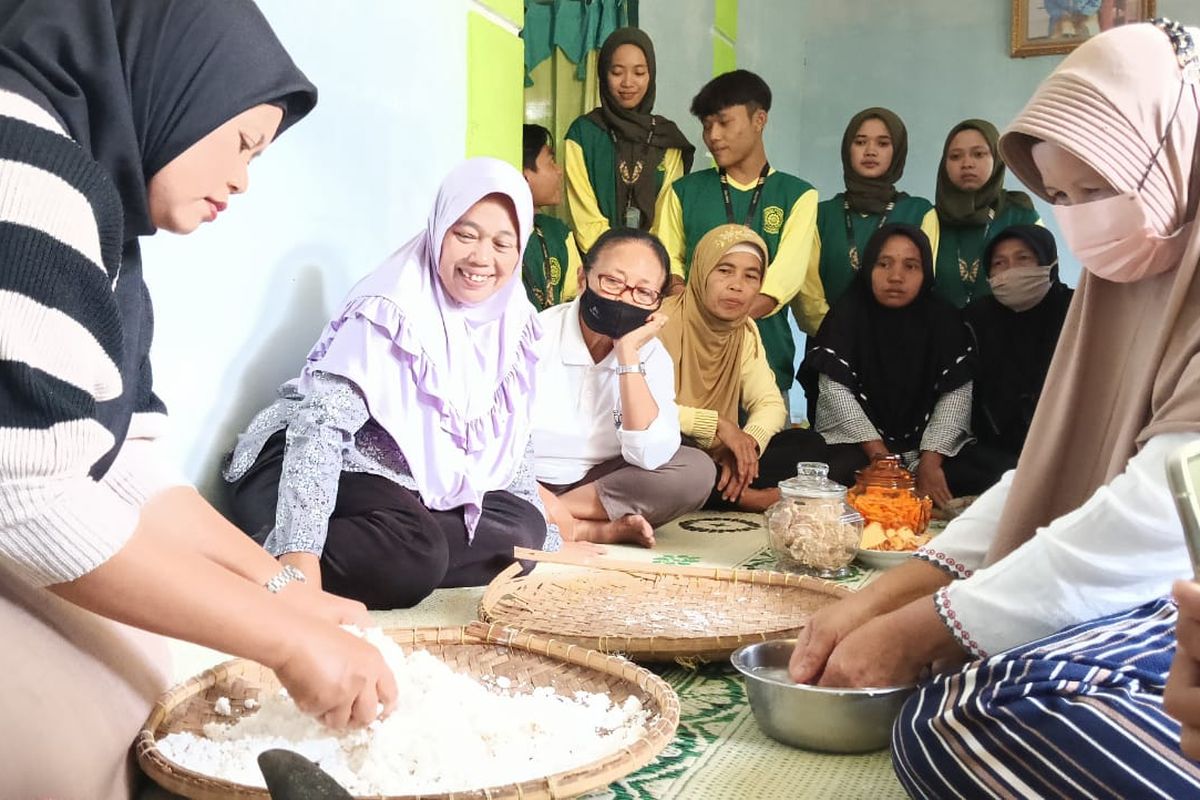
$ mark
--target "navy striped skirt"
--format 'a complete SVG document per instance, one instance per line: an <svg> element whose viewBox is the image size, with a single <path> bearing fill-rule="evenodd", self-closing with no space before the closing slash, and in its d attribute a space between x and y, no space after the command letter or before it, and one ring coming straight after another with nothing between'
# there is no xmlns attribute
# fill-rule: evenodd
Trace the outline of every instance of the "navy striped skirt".
<svg viewBox="0 0 1200 800"><path fill-rule="evenodd" d="M1164 713L1162 697L1175 644L1175 605L1164 599L1125 612L1069 627L1056 634L967 665L958 672L944 674L923 685L904 707L894 726L892 752L896 775L912 797L923 798L1161 798L1165 800L1200 797L1200 767L1179 752L1180 725Z"/></svg>

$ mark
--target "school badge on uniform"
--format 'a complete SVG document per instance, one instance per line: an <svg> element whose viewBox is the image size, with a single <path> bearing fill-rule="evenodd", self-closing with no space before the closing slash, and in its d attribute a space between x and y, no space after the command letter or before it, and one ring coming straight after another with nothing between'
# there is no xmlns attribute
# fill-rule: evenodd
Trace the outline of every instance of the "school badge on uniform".
<svg viewBox="0 0 1200 800"><path fill-rule="evenodd" d="M784 213L782 208L778 206L768 206L763 209L763 232L770 235L778 234L781 230L784 218Z"/></svg>

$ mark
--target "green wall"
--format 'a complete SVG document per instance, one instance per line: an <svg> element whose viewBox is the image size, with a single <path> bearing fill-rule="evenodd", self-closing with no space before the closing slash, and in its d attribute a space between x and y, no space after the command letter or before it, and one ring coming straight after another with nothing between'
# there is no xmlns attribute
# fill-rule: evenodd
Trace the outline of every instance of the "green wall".
<svg viewBox="0 0 1200 800"><path fill-rule="evenodd" d="M523 0L484 0L469 3L467 11L467 119L465 148L467 157L490 156L501 158L519 168L521 163L521 128L524 112L524 49L519 33L523 20Z"/></svg>

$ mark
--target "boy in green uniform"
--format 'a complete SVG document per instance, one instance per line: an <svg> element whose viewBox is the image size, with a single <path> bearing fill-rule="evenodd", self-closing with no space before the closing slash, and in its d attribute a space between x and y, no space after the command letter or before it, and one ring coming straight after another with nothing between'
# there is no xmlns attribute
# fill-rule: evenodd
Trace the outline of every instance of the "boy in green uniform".
<svg viewBox="0 0 1200 800"><path fill-rule="evenodd" d="M534 228L525 251L522 267L522 280L531 303L540 311L575 297L581 259L572 233L564 222L547 214L537 213L534 218ZM544 126L528 124L523 127L523 174L530 187L535 207L556 205L562 202L562 172L555 160L549 131Z"/></svg>
<svg viewBox="0 0 1200 800"><path fill-rule="evenodd" d="M771 90L759 76L746 70L737 70L715 77L692 100L691 111L703 124L703 138L717 166L679 178L661 195L652 231L663 243L672 259L673 292L682 291L694 247L710 229L728 223L743 224L757 232L767 243L769 264L760 292L750 309L764 341L767 358L785 400L794 380L795 343L786 314L790 302L800 327L806 334L814 334L827 310L816 269L810 269L818 198L816 188L802 179L770 168L762 139L771 103Z"/></svg>

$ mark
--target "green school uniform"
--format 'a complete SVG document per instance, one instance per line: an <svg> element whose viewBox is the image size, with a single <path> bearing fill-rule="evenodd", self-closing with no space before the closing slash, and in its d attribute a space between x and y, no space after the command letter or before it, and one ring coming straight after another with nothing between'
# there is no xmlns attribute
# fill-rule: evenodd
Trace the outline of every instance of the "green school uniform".
<svg viewBox="0 0 1200 800"><path fill-rule="evenodd" d="M779 247L782 231L797 201L815 187L800 178L775 170L766 179L753 219L745 221L754 190L740 190L730 185L730 194L734 222L745 223L763 238L768 247L768 261L773 262ZM689 269L695 246L708 231L728 222L718 169L711 168L677 179L671 187L680 201L686 250L684 259L685 271ZM786 394L795 380L794 373L795 343L787 317L787 309L756 321L764 343L767 359L781 392Z"/></svg>
<svg viewBox="0 0 1200 800"><path fill-rule="evenodd" d="M853 281L855 271L851 266L846 229L843 192L818 204L817 229L820 245L819 273L826 300L831 308ZM920 227L933 206L926 198L904 195L897 200L895 206L886 218L886 222L904 223ZM870 237L885 223L882 214L863 214L851 211L850 218L860 262Z"/></svg>
<svg viewBox="0 0 1200 800"><path fill-rule="evenodd" d="M534 230L525 249L522 266L522 279L529 301L540 311L562 302L564 282L567 276L569 261L568 244L569 228L560 219L539 213L534 216ZM546 245L543 252L542 241Z"/></svg>
<svg viewBox="0 0 1200 800"><path fill-rule="evenodd" d="M1009 226L1023 224L1036 224L1040 219L1037 210L1008 202L999 216L988 224L960 226L941 221L939 249L935 265L936 290L940 296L960 309L974 300L991 294L986 265L981 264L982 253L988 240Z"/></svg>
<svg viewBox="0 0 1200 800"><path fill-rule="evenodd" d="M618 228L625 227L624 209L618 209L616 199L616 183L618 179L616 169L615 148L610 134L584 115L574 121L566 133L566 140L576 142L582 151L590 185L594 193L601 212L608 221L610 227ZM661 191L666 168L666 158L655 166L655 193Z"/></svg>

